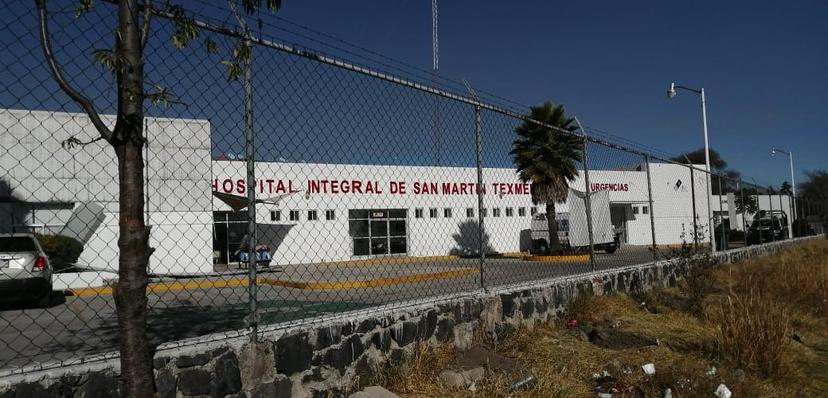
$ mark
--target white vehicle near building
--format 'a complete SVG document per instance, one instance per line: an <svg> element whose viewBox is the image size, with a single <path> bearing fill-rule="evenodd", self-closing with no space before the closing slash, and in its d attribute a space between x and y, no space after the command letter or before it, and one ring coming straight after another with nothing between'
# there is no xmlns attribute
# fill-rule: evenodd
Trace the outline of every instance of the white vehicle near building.
<svg viewBox="0 0 828 398"><path fill-rule="evenodd" d="M584 192L570 189L566 203L570 210L566 212L556 212L556 219L559 241L566 251L585 251L589 249L589 219L587 215L587 209L586 196ZM616 232L611 220L609 191L594 191L589 194L594 249L614 253L621 245L620 234ZM550 253L550 238L547 218L545 213L539 213L533 217L531 223L532 253L545 255Z"/></svg>

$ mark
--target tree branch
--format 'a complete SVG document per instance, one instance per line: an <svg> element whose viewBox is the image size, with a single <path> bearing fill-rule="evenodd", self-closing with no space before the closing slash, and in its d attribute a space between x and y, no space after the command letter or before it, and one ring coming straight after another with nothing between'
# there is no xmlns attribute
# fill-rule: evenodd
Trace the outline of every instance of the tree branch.
<svg viewBox="0 0 828 398"><path fill-rule="evenodd" d="M104 139L103 135L88 141L83 141L73 136L61 142L61 147L65 149L71 149L77 147L82 147Z"/></svg>
<svg viewBox="0 0 828 398"><path fill-rule="evenodd" d="M152 0L145 0L143 7L145 13L143 23L143 27L141 33L141 47L145 48L148 40L150 27L150 23L152 16Z"/></svg>
<svg viewBox="0 0 828 398"><path fill-rule="evenodd" d="M236 19L245 35L245 37L249 37L249 31L248 26L245 19L239 12L236 4L236 0L227 0L228 6L231 11L233 15Z"/></svg>
<svg viewBox="0 0 828 398"><path fill-rule="evenodd" d="M97 130L102 138L109 142L112 137L112 132L103 122L93 104L89 99L72 87L64 77L56 61L52 50L48 28L47 13L45 0L35 0L36 6L38 13L40 41L47 64L53 77L63 91L73 100L79 104L90 118L93 125Z"/></svg>

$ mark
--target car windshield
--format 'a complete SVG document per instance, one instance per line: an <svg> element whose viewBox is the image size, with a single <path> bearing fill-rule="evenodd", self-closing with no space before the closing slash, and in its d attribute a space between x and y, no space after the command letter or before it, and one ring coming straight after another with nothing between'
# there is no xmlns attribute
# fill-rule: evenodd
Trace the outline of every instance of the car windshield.
<svg viewBox="0 0 828 398"><path fill-rule="evenodd" d="M35 251L37 250L34 241L31 237L21 236L14 236L12 237L0 237L0 252L24 252Z"/></svg>

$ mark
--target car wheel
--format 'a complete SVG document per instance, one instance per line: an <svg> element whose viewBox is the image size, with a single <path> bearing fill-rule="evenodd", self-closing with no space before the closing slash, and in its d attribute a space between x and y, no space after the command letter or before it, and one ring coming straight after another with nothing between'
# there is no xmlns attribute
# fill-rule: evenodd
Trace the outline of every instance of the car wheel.
<svg viewBox="0 0 828 398"><path fill-rule="evenodd" d="M606 253L610 254L614 253L617 249L617 246L615 245L607 245L604 249Z"/></svg>

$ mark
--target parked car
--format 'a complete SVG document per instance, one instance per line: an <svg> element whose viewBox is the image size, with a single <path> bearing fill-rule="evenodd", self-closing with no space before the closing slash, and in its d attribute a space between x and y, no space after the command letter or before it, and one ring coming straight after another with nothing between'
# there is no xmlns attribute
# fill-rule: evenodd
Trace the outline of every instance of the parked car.
<svg viewBox="0 0 828 398"><path fill-rule="evenodd" d="M0 234L0 301L5 302L34 301L38 306L44 307L49 305L52 294L52 269L49 260L34 234Z"/></svg>

